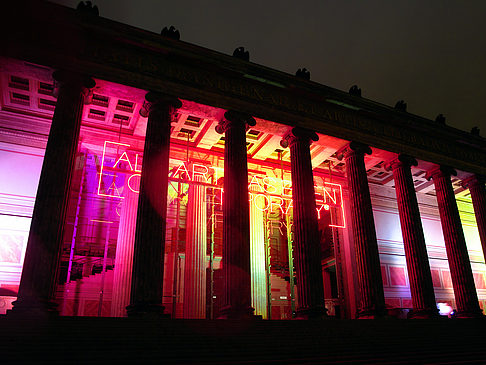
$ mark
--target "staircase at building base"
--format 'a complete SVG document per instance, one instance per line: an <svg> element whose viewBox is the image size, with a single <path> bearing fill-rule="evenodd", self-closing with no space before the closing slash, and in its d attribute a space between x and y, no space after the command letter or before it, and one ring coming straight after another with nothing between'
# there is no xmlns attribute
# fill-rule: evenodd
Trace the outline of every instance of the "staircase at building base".
<svg viewBox="0 0 486 365"><path fill-rule="evenodd" d="M460 363L484 363L486 352L483 337L486 330L486 320L360 320L293 321L179 320L145 320L126 318L61 317L44 321L22 320L1 316L0 321L0 353L2 364L32 362L96 364L94 363L205 363L209 364L228 363L257 363L261 364L308 363L392 363L396 364L427 363L455 364Z"/></svg>
<svg viewBox="0 0 486 365"><path fill-rule="evenodd" d="M110 312L112 296L112 287L114 271L111 267L104 273L97 273L86 276L58 286L56 294L56 301L59 305L60 314L68 316L72 315L83 316L97 316L101 305L101 316L109 316ZM103 289L103 295L100 294Z"/></svg>

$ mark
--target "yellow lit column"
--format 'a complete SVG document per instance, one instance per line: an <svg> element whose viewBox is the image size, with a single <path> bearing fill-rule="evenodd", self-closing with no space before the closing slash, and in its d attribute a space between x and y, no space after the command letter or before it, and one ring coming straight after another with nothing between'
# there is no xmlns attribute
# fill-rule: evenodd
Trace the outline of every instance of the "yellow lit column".
<svg viewBox="0 0 486 365"><path fill-rule="evenodd" d="M267 301L268 301L266 268L265 262L266 258L265 253L265 237L264 214L262 210L258 208L257 204L265 205L265 201L259 202L258 200L265 197L261 196L257 197L258 191L257 187L251 186L250 193L252 198L250 202L250 257L251 279L251 294L252 306L255 310L255 315L261 315L263 319L267 319Z"/></svg>
<svg viewBox="0 0 486 365"><path fill-rule="evenodd" d="M183 308L184 318L199 319L206 317L206 262L207 240L207 220L206 189L205 185L191 184L189 188L188 195L186 235L185 265L184 276L184 299ZM195 182L206 182L202 175L192 177Z"/></svg>
<svg viewBox="0 0 486 365"><path fill-rule="evenodd" d="M126 317L126 308L129 304L130 298L131 279L136 221L138 195L126 187L125 189L121 212L118 234L114 270L113 289L111 311L111 316L116 317Z"/></svg>

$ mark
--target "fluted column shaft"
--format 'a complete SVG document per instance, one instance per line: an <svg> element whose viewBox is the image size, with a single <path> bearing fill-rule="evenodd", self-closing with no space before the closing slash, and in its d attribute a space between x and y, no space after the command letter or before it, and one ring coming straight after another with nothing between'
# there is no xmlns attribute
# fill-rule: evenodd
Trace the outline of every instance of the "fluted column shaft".
<svg viewBox="0 0 486 365"><path fill-rule="evenodd" d="M184 318L203 319L206 317L206 268L207 234L207 217L206 186L193 184L189 188L188 193L186 235L185 263L184 276L184 301L183 308ZM195 176L193 181L206 182L202 176Z"/></svg>
<svg viewBox="0 0 486 365"><path fill-rule="evenodd" d="M293 211L295 254L295 263L297 279L298 300L297 317L306 318L314 318L324 316L326 312L325 308L322 272L320 242L315 197L314 184L311 160L310 147L311 140L317 141L318 137L316 133L299 128L294 128L284 138L290 146Z"/></svg>
<svg viewBox="0 0 486 365"><path fill-rule="evenodd" d="M428 177L432 177L435 187L439 211L451 276L457 309L457 316L464 318L473 318L482 316L480 308L469 258L466 243L451 181L451 174L455 174L455 170L445 167L439 167L428 173Z"/></svg>
<svg viewBox="0 0 486 365"><path fill-rule="evenodd" d="M162 315L164 307L162 306L165 239L167 208L167 196L169 161L170 127L173 109L181 106L180 100L149 91L146 96L145 112L148 114L148 118L141 175L133 259L132 278L130 304L127 308L128 315L144 315L149 314Z"/></svg>
<svg viewBox="0 0 486 365"><path fill-rule="evenodd" d="M389 166L393 170L393 174L403 240L413 306L413 310L409 314L409 318L429 318L438 316L438 311L436 306L435 297L423 230L420 215L418 204L412 177L411 170L412 165L416 166L417 162L414 158L404 155L399 155L398 158L391 162Z"/></svg>
<svg viewBox="0 0 486 365"><path fill-rule="evenodd" d="M217 127L218 132L225 134L224 166L223 226L223 256L222 260L224 281L224 304L221 310L221 318L241 318L250 317L254 311L251 305L250 248L248 175L246 141L246 124L255 125L254 119L246 114L230 111L225 113L225 119Z"/></svg>
<svg viewBox="0 0 486 365"><path fill-rule="evenodd" d="M386 314L379 255L370 195L364 160L365 153L371 154L371 149L367 146L352 141L345 150L346 172L349 192L353 234L356 257L359 292L358 318L374 318Z"/></svg>
<svg viewBox="0 0 486 365"><path fill-rule="evenodd" d="M126 187L124 193L124 197L119 226L117 241L115 260L111 310L111 316L118 317L126 317L126 308L129 304L130 300L131 278L132 270L135 233L137 211L138 195Z"/></svg>
<svg viewBox="0 0 486 365"><path fill-rule="evenodd" d="M265 229L264 215L263 211L259 209L256 203L253 200L250 204L250 254L251 276L251 291L252 305L255 310L255 315L261 315L263 319L267 319L268 292L266 268L265 239L266 234ZM260 191L253 185L250 189L250 193L254 193L254 198Z"/></svg>
<svg viewBox="0 0 486 365"><path fill-rule="evenodd" d="M51 300L55 293L64 226L73 166L78 143L84 99L87 94L87 89L94 86L94 81L79 74L63 72L54 72L54 79L59 83L58 96L44 157L32 218L18 296L14 304L13 313L38 314L57 313L56 306Z"/></svg>
<svg viewBox="0 0 486 365"><path fill-rule="evenodd" d="M480 238L482 246L483 255L486 262L486 194L485 181L482 176L473 175L465 181L463 183L464 186L469 189L471 196L472 201L476 220Z"/></svg>

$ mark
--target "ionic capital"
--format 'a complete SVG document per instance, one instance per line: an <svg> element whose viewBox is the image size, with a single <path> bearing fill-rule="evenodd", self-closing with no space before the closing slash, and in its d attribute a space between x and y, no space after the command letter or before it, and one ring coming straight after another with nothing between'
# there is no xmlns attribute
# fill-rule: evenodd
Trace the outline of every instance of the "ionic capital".
<svg viewBox="0 0 486 365"><path fill-rule="evenodd" d="M85 75L73 72L62 70L58 70L53 72L54 85L53 95L57 97L59 95L59 91L61 87L74 87L78 88L81 87L85 98L89 97L91 93L90 89L94 88L96 84L93 78Z"/></svg>
<svg viewBox="0 0 486 365"><path fill-rule="evenodd" d="M450 178L452 176L456 176L457 174L456 170L448 166L446 166L440 165L435 167L427 172L425 177L428 180L437 178L442 177Z"/></svg>
<svg viewBox="0 0 486 365"><path fill-rule="evenodd" d="M256 125L256 121L250 114L236 111L232 110L227 110L224 115L224 119L219 122L215 128L217 133L222 134L226 132L232 126L236 124L244 124L246 129Z"/></svg>
<svg viewBox="0 0 486 365"><path fill-rule="evenodd" d="M314 131L306 129L299 127L294 127L290 131L286 133L280 142L281 147L286 148L292 145L297 142L304 142L310 144L314 141L318 141L319 139L318 135Z"/></svg>
<svg viewBox="0 0 486 365"><path fill-rule="evenodd" d="M363 154L361 155L368 154L368 155L372 154L372 152L371 148L367 145L359 142L352 141L338 151L336 153L337 159L341 160L355 154Z"/></svg>
<svg viewBox="0 0 486 365"><path fill-rule="evenodd" d="M150 113L152 111L156 109L161 109L170 108L177 109L181 107L182 105L181 101L177 98L173 96L153 91L149 91L145 96L145 100L141 109L140 110L140 115L143 117L147 117Z"/></svg>
<svg viewBox="0 0 486 365"><path fill-rule="evenodd" d="M479 185L484 185L486 181L486 177L479 175L473 174L467 178L463 179L461 184L463 188L468 189L471 187L473 187Z"/></svg>
<svg viewBox="0 0 486 365"><path fill-rule="evenodd" d="M394 170L401 167L411 168L413 166L417 166L418 164L417 160L413 157L405 154L399 154L396 158L389 162L384 165L386 166L384 166L387 171Z"/></svg>

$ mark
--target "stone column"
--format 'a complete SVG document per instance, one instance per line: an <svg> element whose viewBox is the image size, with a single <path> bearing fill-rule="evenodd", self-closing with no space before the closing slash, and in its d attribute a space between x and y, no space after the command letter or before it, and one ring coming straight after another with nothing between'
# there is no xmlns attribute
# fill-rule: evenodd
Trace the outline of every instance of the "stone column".
<svg viewBox="0 0 486 365"><path fill-rule="evenodd" d="M184 276L184 295L183 310L184 318L197 319L202 319L206 318L206 265L207 243L207 217L206 186L202 185L196 185L194 182L206 182L203 176L197 175L193 177L193 182L189 187L188 194L187 212L186 235L185 263Z"/></svg>
<svg viewBox="0 0 486 365"><path fill-rule="evenodd" d="M119 225L115 259L111 312L111 316L116 317L124 317L127 315L126 308L129 304L130 298L131 279L133 259L133 253L137 211L138 195L125 185L124 197Z"/></svg>
<svg viewBox="0 0 486 365"><path fill-rule="evenodd" d="M88 89L94 87L95 83L92 79L78 74L57 71L53 76L58 86L58 96L45 152L32 218L24 263L17 300L13 304L12 314L25 314L40 315L52 313L57 313L56 304L51 301L55 293L65 219L75 155L77 150L84 100L87 95Z"/></svg>
<svg viewBox="0 0 486 365"><path fill-rule="evenodd" d="M420 214L416 195L411 172L411 166L417 166L417 161L412 157L401 154L387 166L392 170L395 183L395 188L405 253L410 284L410 288L414 310L409 313L409 318L430 318L438 316L432 280Z"/></svg>
<svg viewBox="0 0 486 365"><path fill-rule="evenodd" d="M317 216L313 175L311 162L310 145L311 141L317 141L318 137L315 132L299 128L293 128L284 138L282 143L283 147L288 143L290 148L293 212L293 220L295 251L294 262L296 270L298 302L297 318L309 319L322 317L326 315L323 284L321 258L320 239Z"/></svg>
<svg viewBox="0 0 486 365"><path fill-rule="evenodd" d="M486 195L485 180L483 176L473 175L467 179L463 181L463 186L469 189L474 209L477 225L482 246L483 254L486 261Z"/></svg>
<svg viewBox="0 0 486 365"><path fill-rule="evenodd" d="M249 115L233 111L228 111L224 115L225 119L218 124L217 131L225 134L224 167L223 223L223 256L222 261L224 281L224 302L221 312L221 318L251 318L254 310L251 306L250 243L248 177L246 139L246 125L252 126L256 124L255 120Z"/></svg>
<svg viewBox="0 0 486 365"><path fill-rule="evenodd" d="M262 316L262 319L267 319L268 291L266 267L265 238L266 233L265 231L264 212L260 209L259 209L255 200L256 194L261 193L257 187L253 186L249 189L254 198L250 200L250 254L251 276L251 291L252 305L255 310L255 314Z"/></svg>
<svg viewBox="0 0 486 365"><path fill-rule="evenodd" d="M434 169L427 174L427 178L432 178L434 183L446 249L457 308L457 317L464 318L475 318L483 316L480 308L469 258L466 243L451 181L451 176L456 174L455 170L442 166Z"/></svg>
<svg viewBox="0 0 486 365"><path fill-rule="evenodd" d="M367 175L364 162L364 155L372 152L370 147L356 142L351 142L346 148L344 152L346 167L346 172L349 192L353 234L356 257L358 283L359 289L358 318L376 318L385 315L386 311L378 248Z"/></svg>
<svg viewBox="0 0 486 365"><path fill-rule="evenodd" d="M130 304L127 308L128 316L145 315L152 315L159 316L163 315L164 306L162 306L165 240L166 228L169 158L171 119L174 108L180 108L181 102L173 97L153 92L148 92L145 97L146 101L141 115L148 117L140 184L134 248Z"/></svg>

